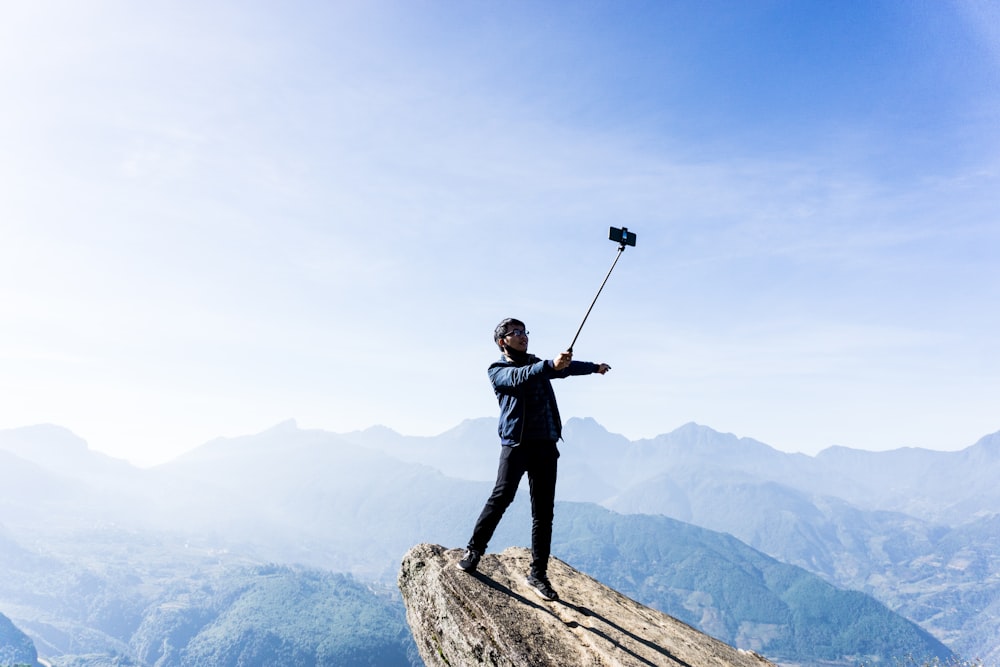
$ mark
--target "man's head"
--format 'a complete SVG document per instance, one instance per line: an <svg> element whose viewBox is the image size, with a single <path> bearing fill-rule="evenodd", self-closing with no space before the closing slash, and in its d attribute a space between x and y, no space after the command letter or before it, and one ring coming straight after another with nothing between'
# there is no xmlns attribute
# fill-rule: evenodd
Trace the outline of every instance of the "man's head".
<svg viewBox="0 0 1000 667"><path fill-rule="evenodd" d="M502 351L506 352L508 347L514 350L522 353L527 351L528 343L528 335L525 324L519 320L514 318L506 318L497 325L494 332L494 340Z"/></svg>

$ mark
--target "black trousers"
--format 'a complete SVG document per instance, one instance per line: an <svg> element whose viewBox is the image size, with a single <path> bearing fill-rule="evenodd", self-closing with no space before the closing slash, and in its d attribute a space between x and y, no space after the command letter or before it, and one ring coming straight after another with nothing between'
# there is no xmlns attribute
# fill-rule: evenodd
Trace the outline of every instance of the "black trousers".
<svg viewBox="0 0 1000 667"><path fill-rule="evenodd" d="M531 573L537 576L546 574L551 545L558 452L556 443L552 441L527 441L514 446L502 446L495 486L476 523L468 548L484 553L504 513L514 499L521 478L527 473L529 482L532 517L532 554Z"/></svg>

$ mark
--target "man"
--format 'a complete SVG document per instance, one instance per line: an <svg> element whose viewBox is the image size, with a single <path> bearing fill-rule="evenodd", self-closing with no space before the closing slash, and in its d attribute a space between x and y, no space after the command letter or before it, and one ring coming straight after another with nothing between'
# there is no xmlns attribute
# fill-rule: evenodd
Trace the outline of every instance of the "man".
<svg viewBox="0 0 1000 667"><path fill-rule="evenodd" d="M495 327L494 340L502 352L501 359L489 366L488 373L500 407L498 430L502 446L496 483L476 523L465 554L456 566L467 572L474 572L503 514L513 500L522 476L528 474L532 512L532 561L527 583L543 599L549 601L559 598L546 576L550 551L558 455L557 442L561 437L561 421L550 379L595 373L605 374L610 368L607 364L573 361L571 351L562 352L552 360L542 360L528 353L528 332L522 321L508 317Z"/></svg>

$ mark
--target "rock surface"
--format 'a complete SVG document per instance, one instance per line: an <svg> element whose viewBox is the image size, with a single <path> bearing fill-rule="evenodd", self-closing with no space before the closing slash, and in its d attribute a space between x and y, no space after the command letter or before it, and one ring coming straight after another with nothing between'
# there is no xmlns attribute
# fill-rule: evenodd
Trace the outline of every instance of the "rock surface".
<svg viewBox="0 0 1000 667"><path fill-rule="evenodd" d="M476 665L531 667L630 667L634 666L733 667L765 667L773 664L753 652L739 650L710 637L665 614L639 604L553 557L550 562L549 577L562 599L545 603L524 582L531 554L524 548L510 548L499 554L485 554L476 573L470 575L455 567L463 551L420 543L404 556L398 580L407 611L407 619L422 657L428 667L465 667Z"/></svg>

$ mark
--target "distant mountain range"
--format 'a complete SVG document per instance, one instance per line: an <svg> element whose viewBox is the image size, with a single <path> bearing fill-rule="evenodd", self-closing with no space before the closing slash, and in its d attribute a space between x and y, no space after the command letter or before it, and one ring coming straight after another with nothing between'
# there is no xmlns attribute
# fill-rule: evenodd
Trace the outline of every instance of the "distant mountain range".
<svg viewBox="0 0 1000 667"><path fill-rule="evenodd" d="M641 495L642 484L671 485L665 474L680 480L702 472L712 472L712 478L728 485L742 481L771 482L812 495L835 497L863 510L896 512L944 525L958 525L985 515L1000 513L1000 485L994 483L1000 470L1000 431L958 452L945 452L914 448L874 452L831 446L815 456L783 453L755 440L723 433L692 423L652 439L630 441L601 427L595 420L574 418L567 421L562 448L568 456L560 462L560 498L615 505L617 496ZM436 437L403 436L381 426L342 435L351 442L389 454L401 460L423 463L458 478L492 481L496 462L487 454L496 442L496 419L483 418L463 421L459 426Z"/></svg>
<svg viewBox="0 0 1000 667"><path fill-rule="evenodd" d="M692 424L650 440L630 441L590 420L568 420L562 450L555 542L558 556L645 604L658 607L723 640L800 664L851 663L849 656L870 655L888 659L906 647L943 658L950 654L928 632L962 655L998 661L1000 618L1000 495L990 482L1000 471L1000 433L957 453L908 450L876 453L834 448L815 457L781 453L763 444ZM477 418L436 437L406 437L381 427L344 434L302 430L290 421L255 436L214 440L170 463L143 471L91 451L81 439L55 426L0 431L0 566L24 575L26 584L0 583L0 608L42 645L51 640L40 618L54 614L43 600L27 603L33 572L52 573L54 561L79 563L78 577L111 580L133 614L96 646L139 656L136 634L158 602L168 580L190 587L190 577L207 567L286 563L351 574L362 580L392 582L402 553L418 542L463 545L496 471L495 420ZM491 549L528 542L527 508L521 498L504 521ZM836 589L816 578L869 595L920 625L923 632L868 598ZM171 576L131 564L137 557L154 561ZM86 614L75 613L72 627L87 628ZM823 641L794 642L795 637L824 637Z"/></svg>

